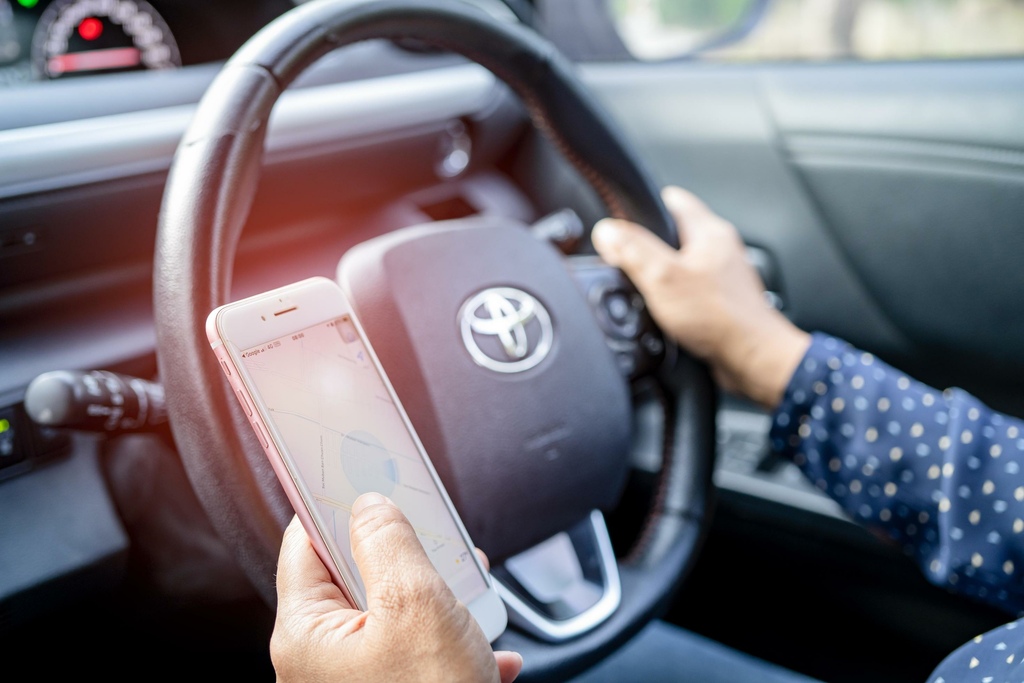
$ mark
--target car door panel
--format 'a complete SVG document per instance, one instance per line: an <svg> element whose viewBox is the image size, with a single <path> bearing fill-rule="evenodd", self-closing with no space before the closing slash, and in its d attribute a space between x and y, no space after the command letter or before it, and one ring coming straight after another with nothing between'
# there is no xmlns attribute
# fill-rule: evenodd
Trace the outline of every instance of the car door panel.
<svg viewBox="0 0 1024 683"><path fill-rule="evenodd" d="M779 264L787 312L798 325L835 333L940 386L961 385L1003 410L1021 412L1024 406L1015 389L1024 375L1016 350L1024 343L1024 269L1018 268L1024 209L1024 65L1013 61L837 65L733 65L694 63L587 65L585 77L648 157L659 180L689 187L736 225L748 242L769 250Z"/></svg>

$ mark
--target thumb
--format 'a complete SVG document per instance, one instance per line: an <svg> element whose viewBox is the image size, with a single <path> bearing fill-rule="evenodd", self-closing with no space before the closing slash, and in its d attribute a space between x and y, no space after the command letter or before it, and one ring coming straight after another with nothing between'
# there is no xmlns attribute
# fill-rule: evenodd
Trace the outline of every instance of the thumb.
<svg viewBox="0 0 1024 683"><path fill-rule="evenodd" d="M628 221L607 218L598 222L593 228L592 239L595 248L602 259L611 265L619 267L642 291L646 284L666 271L679 253L644 227Z"/></svg>
<svg viewBox="0 0 1024 683"><path fill-rule="evenodd" d="M336 585L332 581L331 576L310 543L310 538L297 517L293 516L284 533L280 550L276 580L278 596L278 614L309 610L309 605L323 603L325 609L330 608L337 609L352 608Z"/></svg>
<svg viewBox="0 0 1024 683"><path fill-rule="evenodd" d="M495 651L494 655L498 668L501 683L512 683L519 675L523 666L523 658L518 652L504 651Z"/></svg>
<svg viewBox="0 0 1024 683"><path fill-rule="evenodd" d="M448 589L427 556L415 531L402 511L388 498L377 493L368 493L360 496L353 504L350 525L350 534L353 557L363 581L367 595L367 607L371 610L402 606L411 595L417 598L433 595L441 596Z"/></svg>

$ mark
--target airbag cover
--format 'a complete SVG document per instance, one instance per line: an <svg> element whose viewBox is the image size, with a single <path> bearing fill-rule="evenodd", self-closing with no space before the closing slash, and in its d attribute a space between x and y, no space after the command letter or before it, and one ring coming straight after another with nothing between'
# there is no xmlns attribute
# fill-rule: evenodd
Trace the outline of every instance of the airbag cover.
<svg viewBox="0 0 1024 683"><path fill-rule="evenodd" d="M337 276L475 543L496 561L531 546L583 519L590 510L614 508L624 486L632 424L629 391L588 305L557 250L533 237L526 226L502 217L481 216L402 229L357 245L341 259ZM504 293L517 290L534 298L547 313L551 322L550 349L532 368L544 336L540 310L503 338L485 323L533 305L512 299L502 306L465 305L478 294L492 288ZM527 359L513 372L496 371L475 360L464 338L465 315L485 322L472 334L481 352L500 364Z"/></svg>

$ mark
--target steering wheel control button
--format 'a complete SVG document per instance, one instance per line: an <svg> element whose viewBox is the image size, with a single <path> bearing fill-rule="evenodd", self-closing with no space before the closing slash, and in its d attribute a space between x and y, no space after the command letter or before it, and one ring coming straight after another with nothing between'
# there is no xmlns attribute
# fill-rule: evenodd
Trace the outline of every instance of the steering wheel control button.
<svg viewBox="0 0 1024 683"><path fill-rule="evenodd" d="M483 289L464 303L459 314L459 325L464 345L475 363L482 367L501 373L518 373L535 367L548 355L553 342L553 327L549 313L537 299L521 290L509 287Z"/></svg>
<svg viewBox="0 0 1024 683"><path fill-rule="evenodd" d="M623 339L634 339L638 336L641 326L641 316L642 308L635 305L635 298L623 289L608 289L600 296L600 308L607 320L608 332Z"/></svg>
<svg viewBox="0 0 1024 683"><path fill-rule="evenodd" d="M611 319L615 322L620 324L626 321L631 311L629 303L623 293L614 293L606 297L605 304Z"/></svg>
<svg viewBox="0 0 1024 683"><path fill-rule="evenodd" d="M652 333L645 333L641 339L641 343L645 351L651 356L656 357L661 355L664 351L664 342L656 335Z"/></svg>
<svg viewBox="0 0 1024 683"><path fill-rule="evenodd" d="M631 376L636 372L638 363L635 354L627 351L620 351L615 353L618 366L623 375L627 376Z"/></svg>
<svg viewBox="0 0 1024 683"><path fill-rule="evenodd" d="M605 304L611 319L618 324L622 324L627 322L632 311L631 305L625 294L621 292L615 292L606 296Z"/></svg>
<svg viewBox="0 0 1024 683"><path fill-rule="evenodd" d="M631 380L638 378L654 371L663 361L668 351L664 339L650 315L643 298L620 271L593 257L579 256L570 258L573 275L584 294L605 338L606 344L613 353L619 373Z"/></svg>

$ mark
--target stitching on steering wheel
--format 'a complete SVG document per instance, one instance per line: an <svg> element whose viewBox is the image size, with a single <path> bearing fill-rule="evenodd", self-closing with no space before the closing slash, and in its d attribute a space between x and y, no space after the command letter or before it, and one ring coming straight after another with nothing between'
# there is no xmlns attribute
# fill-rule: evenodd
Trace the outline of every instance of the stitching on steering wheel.
<svg viewBox="0 0 1024 683"><path fill-rule="evenodd" d="M657 399L663 411L662 464L658 477L657 488L650 506L645 516L641 531L633 545L623 561L627 564L638 564L646 554L657 530L659 517L664 514L665 502L671 482L672 469L675 463L674 452L674 430L668 428L674 412L674 400L660 382L656 382Z"/></svg>
<svg viewBox="0 0 1024 683"><path fill-rule="evenodd" d="M598 193L612 217L622 219L629 219L620 199L607 183L601 174L576 154L557 129L552 126L542 107L538 103L536 97L523 84L522 80L498 66L486 66L487 69L512 88L527 109L534 124L557 148L562 155L581 173ZM479 52L469 48L460 48L459 52L478 64L483 65L486 60ZM452 50L449 46L439 41L416 37L416 39L428 45L447 50Z"/></svg>

